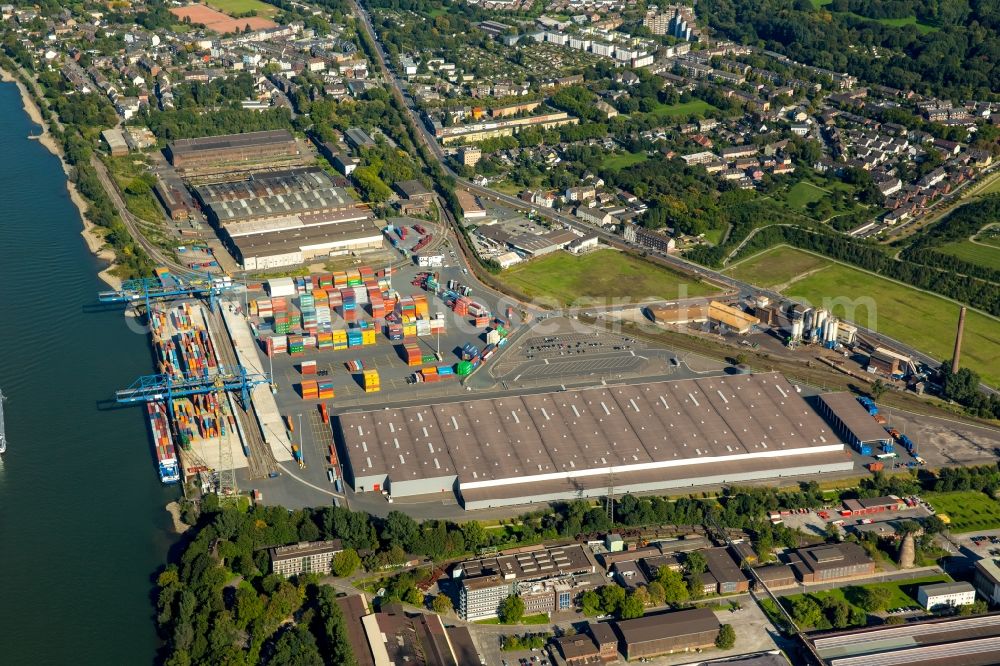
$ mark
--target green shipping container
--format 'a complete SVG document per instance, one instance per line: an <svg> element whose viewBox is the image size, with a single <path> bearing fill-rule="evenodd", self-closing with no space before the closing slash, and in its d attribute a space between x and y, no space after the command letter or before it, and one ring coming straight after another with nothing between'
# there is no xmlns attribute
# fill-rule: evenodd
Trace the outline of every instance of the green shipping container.
<svg viewBox="0 0 1000 666"><path fill-rule="evenodd" d="M465 376L471 374L473 367L472 363L468 361L462 361L457 364L456 368L457 374L461 376Z"/></svg>

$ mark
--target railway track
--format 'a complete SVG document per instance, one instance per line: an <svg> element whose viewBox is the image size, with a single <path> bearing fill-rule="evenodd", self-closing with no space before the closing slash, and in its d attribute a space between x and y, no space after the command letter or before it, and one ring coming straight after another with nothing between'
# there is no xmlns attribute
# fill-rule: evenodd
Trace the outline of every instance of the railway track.
<svg viewBox="0 0 1000 666"><path fill-rule="evenodd" d="M249 452L248 465L251 479L266 478L270 473L278 471L277 462L269 446L264 440L259 425L259 421L252 400L246 405L242 405L239 400L232 400L234 416L239 422L240 429L245 439L246 448ZM234 369L240 365L233 348L233 344L220 312L213 312L211 318L213 327L219 332L216 347L221 365Z"/></svg>

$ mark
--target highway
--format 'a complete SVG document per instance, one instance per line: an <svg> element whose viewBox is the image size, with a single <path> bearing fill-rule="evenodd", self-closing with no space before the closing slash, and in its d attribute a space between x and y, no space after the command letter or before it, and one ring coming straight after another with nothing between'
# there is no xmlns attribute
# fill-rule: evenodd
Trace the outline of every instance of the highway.
<svg viewBox="0 0 1000 666"><path fill-rule="evenodd" d="M351 1L355 15L361 18L365 31L376 46L379 67L386 81L391 83L393 94L407 110L422 142L435 157L444 171L454 178L461 187L489 200L499 202L517 209L531 211L541 217L587 234L595 234L609 246L625 250L644 252L647 259L656 264L689 274L751 298L765 296L774 301L786 300L780 293L737 280L727 275L676 256L655 252L645 248L625 242L621 237L545 207L533 204L497 191L479 186L461 177L448 167L443 150L421 120L412 99L403 92L400 81L389 68L386 62L387 55L372 26L369 15L355 0ZM908 355L932 368L939 367L940 361L891 337L853 322L867 336ZM994 393L993 388L983 384L983 389Z"/></svg>

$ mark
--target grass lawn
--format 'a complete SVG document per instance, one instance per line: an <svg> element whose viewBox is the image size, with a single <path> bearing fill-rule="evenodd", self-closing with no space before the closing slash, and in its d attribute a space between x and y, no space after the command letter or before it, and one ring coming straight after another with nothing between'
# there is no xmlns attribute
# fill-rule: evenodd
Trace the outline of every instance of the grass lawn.
<svg viewBox="0 0 1000 666"><path fill-rule="evenodd" d="M1000 527L1000 502L987 496L983 493L975 491L953 491L955 492L926 493L922 495L934 508L938 514L943 514L948 517L950 531L957 533L979 531L993 529Z"/></svg>
<svg viewBox="0 0 1000 666"><path fill-rule="evenodd" d="M791 188L786 195L789 206L803 211L809 204L822 199L828 194L826 191L807 181L800 181Z"/></svg>
<svg viewBox="0 0 1000 666"><path fill-rule="evenodd" d="M985 245L980 242L976 243L968 240L949 243L936 249L942 252L977 265L995 269L1000 268L1000 241L996 236L986 241L990 245Z"/></svg>
<svg viewBox="0 0 1000 666"><path fill-rule="evenodd" d="M718 289L687 276L613 250L608 249L577 256L559 252L516 266L500 274L500 278L530 297L547 299L562 305L572 305L588 299L627 299L633 301L671 299L678 298L679 288L684 285L687 296L700 296L716 293Z"/></svg>
<svg viewBox="0 0 1000 666"><path fill-rule="evenodd" d="M660 103L651 113L663 119L670 119L692 115L702 116L707 112L711 110L716 110L718 109L704 100L694 99L686 103L678 103L673 105L669 105Z"/></svg>
<svg viewBox="0 0 1000 666"><path fill-rule="evenodd" d="M524 616L518 624L525 625L541 625L548 624L550 620L547 614L543 613ZM475 624L494 625L500 625L502 624L498 618L493 618L476 621Z"/></svg>
<svg viewBox="0 0 1000 666"><path fill-rule="evenodd" d="M991 180L989 184L980 191L979 190L979 194L984 195L991 194L1000 193L1000 175L994 175Z"/></svg>
<svg viewBox="0 0 1000 666"><path fill-rule="evenodd" d="M831 4L833 0L811 0L812 5L815 9L819 9L824 6Z"/></svg>
<svg viewBox="0 0 1000 666"><path fill-rule="evenodd" d="M891 591L887 609L919 605L917 598L917 590L921 585L942 582L952 582L951 578L945 574L929 576L889 582L858 585L847 585L834 589L784 597L783 602L786 606L806 596L812 597L815 601L819 602L828 597L841 599L854 606L858 606L861 589L885 588Z"/></svg>
<svg viewBox="0 0 1000 666"><path fill-rule="evenodd" d="M646 153L617 153L609 155L602 160L601 167L614 171L619 171L623 169L645 161L648 157Z"/></svg>
<svg viewBox="0 0 1000 666"><path fill-rule="evenodd" d="M770 288L788 283L797 276L827 266L829 262L821 257L786 246L782 246L757 255L728 268L724 272L737 279Z"/></svg>
<svg viewBox="0 0 1000 666"><path fill-rule="evenodd" d="M939 359L950 358L953 350L953 332L957 323L959 305L951 301L793 248L781 247L769 250L733 267L727 271L735 277L766 287L789 282L797 275L827 265L820 270L789 285L783 292L787 296L812 303L816 307L824 306L836 316L859 323L910 345ZM1000 385L1000 324L996 319L971 310L967 315L963 346L963 358L980 373L983 379L994 386ZM847 312L849 304L855 304L853 315ZM864 305L866 301L875 305L874 309Z"/></svg>
<svg viewBox="0 0 1000 666"><path fill-rule="evenodd" d="M921 34L924 34L937 31L938 27L919 22L915 15L903 18L894 18L874 19L878 22L884 25L892 27L902 27L908 25L914 25Z"/></svg>
<svg viewBox="0 0 1000 666"><path fill-rule="evenodd" d="M241 14L250 11L256 11L257 16L265 18L270 18L275 16L279 11L278 7L265 3L260 0L207 0L205 4L215 9L231 15Z"/></svg>

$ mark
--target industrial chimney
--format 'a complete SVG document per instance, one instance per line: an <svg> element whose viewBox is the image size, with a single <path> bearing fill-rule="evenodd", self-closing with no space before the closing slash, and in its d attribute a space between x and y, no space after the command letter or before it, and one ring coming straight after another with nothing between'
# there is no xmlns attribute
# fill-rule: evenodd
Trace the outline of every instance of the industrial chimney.
<svg viewBox="0 0 1000 666"><path fill-rule="evenodd" d="M958 372L960 365L961 348L967 307L962 306L960 312L955 343L951 369L953 373Z"/></svg>

